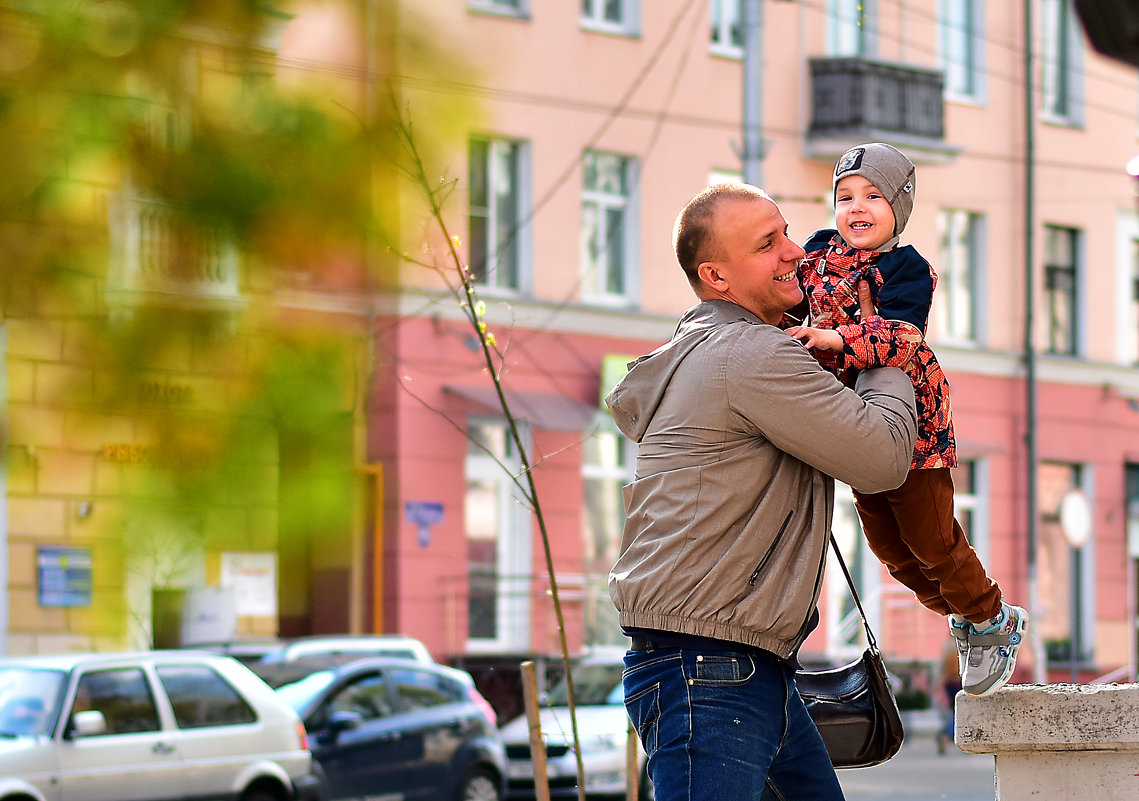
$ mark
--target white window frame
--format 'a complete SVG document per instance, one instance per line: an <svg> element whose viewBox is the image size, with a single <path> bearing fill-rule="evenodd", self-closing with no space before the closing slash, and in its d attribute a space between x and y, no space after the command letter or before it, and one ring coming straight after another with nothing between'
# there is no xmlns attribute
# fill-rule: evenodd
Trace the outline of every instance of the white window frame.
<svg viewBox="0 0 1139 801"><path fill-rule="evenodd" d="M604 455L618 457L611 464L589 459L589 451L583 446L582 472L583 490L593 482L608 482L607 491L600 500L603 507L598 510L601 518L616 522L616 541L611 544L613 553L607 557L603 572L593 572L589 564L585 564L586 614L585 629L587 636L586 645L617 644L623 641L619 624L607 590L609 569L619 550L624 521L623 488L634 480L637 454L636 444L620 433L607 411L598 410L594 430L590 437L613 437L616 454L608 453ZM591 554L594 549L589 539L594 533L590 527L589 498L583 496L582 531L584 553Z"/></svg>
<svg viewBox="0 0 1139 801"><path fill-rule="evenodd" d="M880 632L885 599L881 576L881 563L869 548L858 517L851 487L836 480L831 530L843 553L844 560L858 588L859 596L871 630ZM826 612L826 654L829 658L844 660L856 658L866 647L861 618L855 605L842 615L843 606L849 602L853 604L849 587L832 549L828 544L825 576Z"/></svg>
<svg viewBox="0 0 1139 801"><path fill-rule="evenodd" d="M639 35L640 29L640 0L582 0L581 25L584 29L600 32L629 36ZM619 21L613 21L605 18L605 7L608 2L617 2Z"/></svg>
<svg viewBox="0 0 1139 801"><path fill-rule="evenodd" d="M941 64L945 78L945 97L952 101L981 104L987 100L986 73L985 0L939 0L939 39ZM961 78L969 85L960 86Z"/></svg>
<svg viewBox="0 0 1139 801"><path fill-rule="evenodd" d="M1042 73L1041 82L1041 120L1057 124L1079 126L1084 123L1084 95L1083 76L1084 62L1082 29L1071 0L1041 0L1042 47L1041 52Z"/></svg>
<svg viewBox="0 0 1139 801"><path fill-rule="evenodd" d="M711 30L710 52L716 55L731 58L742 59L744 55L744 42L747 35L743 29L744 21L743 0L709 0L709 10ZM740 33L738 43L732 40L732 25L733 17Z"/></svg>
<svg viewBox="0 0 1139 801"><path fill-rule="evenodd" d="M968 532L972 546L982 564L988 567L990 556L990 522L989 518L990 468L988 457L982 456L970 458L959 458L959 464L972 463L973 471L974 487L970 489L955 484L954 491L955 515L963 511L970 512L970 526Z"/></svg>
<svg viewBox="0 0 1139 801"><path fill-rule="evenodd" d="M1116 327L1115 342L1117 363L1128 366L1139 365L1139 276L1139 249L1135 246L1139 241L1139 216L1133 210L1119 212L1116 228L1116 307L1115 311Z"/></svg>
<svg viewBox="0 0 1139 801"><path fill-rule="evenodd" d="M1071 339L1072 348L1071 352L1053 350L1052 329L1054 317L1051 293L1048 287L1048 268L1055 265L1050 264L1046 239L1045 243L1042 285L1045 300L1043 322L1047 326L1044 352L1048 355L1072 358L1081 357L1086 351L1085 299L1086 273L1085 259L1086 233L1084 229L1058 224L1045 224L1045 238L1050 228L1074 233L1072 256L1074 262L1072 272Z"/></svg>
<svg viewBox="0 0 1139 801"><path fill-rule="evenodd" d="M637 248L639 240L639 167L637 159L619 154L600 151L589 151L583 158L582 201L582 216L579 234L582 277L582 299L589 303L611 306L628 307L634 305L639 295L639 254ZM623 291L619 293L610 292L606 287L611 265L603 255L599 263L605 270L595 270L588 256L591 239L586 236L585 219L589 208L597 209L597 230L604 241L609 237L605 211L623 210L621 241ZM624 181L626 194L623 195L585 186L587 161L594 156L620 159L625 172Z"/></svg>
<svg viewBox="0 0 1139 801"><path fill-rule="evenodd" d="M472 11L529 19L530 14L530 0L468 0L468 9Z"/></svg>
<svg viewBox="0 0 1139 801"><path fill-rule="evenodd" d="M466 650L471 653L487 653L507 651L526 651L530 649L532 557L532 514L521 496L521 492L506 471L518 476L522 464L516 452L499 462L489 454L472 451L467 452L464 464L465 482L476 481L495 482L498 494L498 531L496 547L496 563L500 569L496 581L496 636L492 638L471 637L469 623L463 633L466 640ZM501 418L471 416L468 420L473 424L507 427L506 421ZM516 421L525 446L529 438L528 429L522 421Z"/></svg>
<svg viewBox="0 0 1139 801"><path fill-rule="evenodd" d="M875 56L877 49L877 0L827 0L826 7L827 28L826 33L826 52L829 57L847 57L870 58Z"/></svg>
<svg viewBox="0 0 1139 801"><path fill-rule="evenodd" d="M524 217L525 211L533 206L530 192L531 158L529 142L490 135L476 134L469 137L469 141L478 140L488 144L487 185L488 202L486 210L487 250L485 254L468 253L469 262L473 267L481 261L488 265L485 280L477 281L479 288L488 294L515 295L528 295L532 290L532 226ZM513 248L516 260L516 279L513 285L507 279L507 274L499 272L492 262L496 260L502 245L496 235L499 225L497 205L492 201L500 183L498 155L503 148L515 148L515 199L514 220L506 225L514 237ZM469 225L471 202L468 196L468 245L473 246Z"/></svg>
<svg viewBox="0 0 1139 801"><path fill-rule="evenodd" d="M940 245L937 286L933 298L935 337L937 341L952 344L971 345L984 342L985 294L981 289L984 284L987 228L985 215L965 209L944 208L939 211L938 220ZM957 267L963 262L966 273L963 277Z"/></svg>

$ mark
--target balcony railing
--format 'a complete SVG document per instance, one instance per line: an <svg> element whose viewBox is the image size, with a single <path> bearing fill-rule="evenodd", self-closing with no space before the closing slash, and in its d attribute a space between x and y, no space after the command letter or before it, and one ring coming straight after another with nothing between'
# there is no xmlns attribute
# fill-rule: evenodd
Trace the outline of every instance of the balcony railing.
<svg viewBox="0 0 1139 801"><path fill-rule="evenodd" d="M239 284L238 251L215 229L191 223L168 204L128 194L119 194L108 198L111 252L106 291L108 305L115 309L149 306L173 306L222 310L236 309L245 305Z"/></svg>
<svg viewBox="0 0 1139 801"><path fill-rule="evenodd" d="M851 57L811 59L811 117L805 146L809 156L830 160L835 159L852 146L869 141L884 141L899 147L916 162L943 163L951 160L959 150L946 144L942 73L934 70Z"/></svg>

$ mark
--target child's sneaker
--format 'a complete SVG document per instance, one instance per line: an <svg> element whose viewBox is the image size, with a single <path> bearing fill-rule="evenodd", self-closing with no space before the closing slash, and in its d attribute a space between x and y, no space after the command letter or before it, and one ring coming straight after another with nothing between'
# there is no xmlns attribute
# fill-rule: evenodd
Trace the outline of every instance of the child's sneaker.
<svg viewBox="0 0 1139 801"><path fill-rule="evenodd" d="M970 695L980 697L994 693L1008 682L1015 668L1016 656L1023 639L1022 633L1027 628L1028 618L1024 609L1004 603L1000 615L991 619L988 626L978 631L977 624L971 624L968 639L969 647L962 679L963 690Z"/></svg>

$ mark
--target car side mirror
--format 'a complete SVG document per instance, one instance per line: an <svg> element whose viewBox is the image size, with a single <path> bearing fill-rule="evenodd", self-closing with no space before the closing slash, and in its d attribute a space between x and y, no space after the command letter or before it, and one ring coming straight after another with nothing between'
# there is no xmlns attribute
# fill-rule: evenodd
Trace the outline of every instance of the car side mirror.
<svg viewBox="0 0 1139 801"><path fill-rule="evenodd" d="M98 710L84 710L73 714L68 729L68 738L73 739L81 737L100 735L107 733L107 724L104 714Z"/></svg>
<svg viewBox="0 0 1139 801"><path fill-rule="evenodd" d="M341 733L359 728L364 722L363 716L359 713L354 711L345 710L333 713L330 717L326 737L328 741L335 741Z"/></svg>

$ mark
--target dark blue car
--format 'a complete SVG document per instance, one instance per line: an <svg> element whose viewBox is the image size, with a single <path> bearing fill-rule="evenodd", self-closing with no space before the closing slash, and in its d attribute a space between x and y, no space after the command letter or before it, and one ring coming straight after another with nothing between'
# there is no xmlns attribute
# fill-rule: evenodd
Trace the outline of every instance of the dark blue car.
<svg viewBox="0 0 1139 801"><path fill-rule="evenodd" d="M300 715L308 732L310 749L325 774L328 800L370 797L400 797L409 801L500 801L504 793L505 757L493 710L476 689L469 673L446 666L388 658L355 660L317 670L277 688L278 694Z"/></svg>

